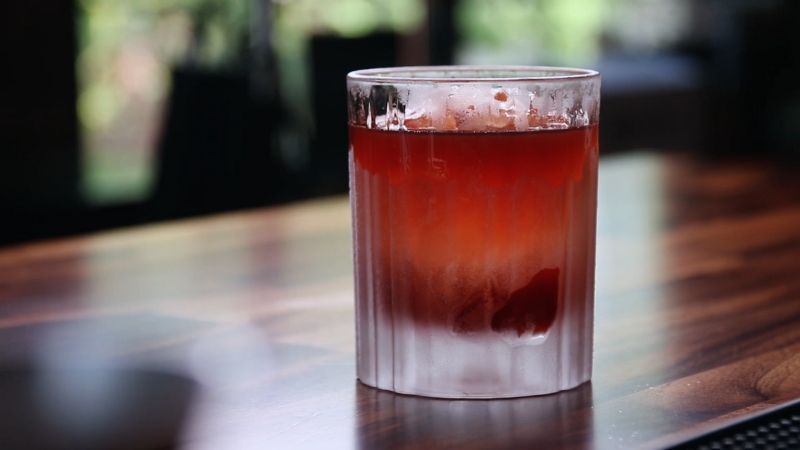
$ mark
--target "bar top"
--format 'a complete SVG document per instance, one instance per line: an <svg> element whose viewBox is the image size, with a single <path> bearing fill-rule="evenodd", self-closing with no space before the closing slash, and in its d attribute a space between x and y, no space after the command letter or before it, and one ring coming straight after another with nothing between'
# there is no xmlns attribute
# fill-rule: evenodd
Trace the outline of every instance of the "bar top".
<svg viewBox="0 0 800 450"><path fill-rule="evenodd" d="M800 398L800 179L765 162L704 162L687 156L641 152L601 158L599 197L594 371L592 381L572 390L548 396L501 400L441 400L392 394L359 385L355 378L353 295L349 205L343 197L0 248L0 365L65 362L144 368L186 375L199 383L180 442L185 449L452 447L487 448L661 448L734 419Z"/></svg>

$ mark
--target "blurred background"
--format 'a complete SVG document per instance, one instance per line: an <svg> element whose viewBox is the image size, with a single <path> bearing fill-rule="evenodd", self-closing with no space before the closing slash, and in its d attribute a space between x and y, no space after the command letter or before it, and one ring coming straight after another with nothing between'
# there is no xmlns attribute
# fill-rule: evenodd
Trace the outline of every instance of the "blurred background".
<svg viewBox="0 0 800 450"><path fill-rule="evenodd" d="M401 65L486 64L568 65L595 68L603 73L601 153L645 148L694 152L709 158L758 155L792 161L800 158L800 83L792 79L792 62L800 60L800 2L788 0L51 0L36 2L5 2L0 8L4 66L0 102L0 245L35 239L286 202L347 192L346 73L355 69Z"/></svg>

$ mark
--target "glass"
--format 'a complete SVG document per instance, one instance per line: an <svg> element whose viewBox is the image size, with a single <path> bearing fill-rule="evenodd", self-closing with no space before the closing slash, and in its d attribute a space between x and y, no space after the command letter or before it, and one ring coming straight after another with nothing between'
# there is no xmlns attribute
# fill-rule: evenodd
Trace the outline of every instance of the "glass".
<svg viewBox="0 0 800 450"><path fill-rule="evenodd" d="M575 387L591 377L600 76L596 71L540 67L430 67L363 70L348 74L351 196L354 242L358 379L367 385L406 394L456 398L496 398L545 394Z"/></svg>

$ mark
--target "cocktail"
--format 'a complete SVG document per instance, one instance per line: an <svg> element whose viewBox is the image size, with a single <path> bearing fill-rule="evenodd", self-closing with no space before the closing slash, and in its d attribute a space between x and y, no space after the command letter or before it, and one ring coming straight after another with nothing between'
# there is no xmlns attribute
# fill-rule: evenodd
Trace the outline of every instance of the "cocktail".
<svg viewBox="0 0 800 450"><path fill-rule="evenodd" d="M574 387L591 378L600 75L589 70L536 67L430 67L364 70L348 74L350 142L350 167L356 288L357 377L367 385L406 394L459 398L493 398L544 394Z"/></svg>

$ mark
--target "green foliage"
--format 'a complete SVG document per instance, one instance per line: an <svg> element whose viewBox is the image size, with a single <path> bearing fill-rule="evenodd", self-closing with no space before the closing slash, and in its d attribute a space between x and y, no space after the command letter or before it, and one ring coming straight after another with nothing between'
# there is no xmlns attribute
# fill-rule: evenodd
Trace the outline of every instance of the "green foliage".
<svg viewBox="0 0 800 450"><path fill-rule="evenodd" d="M592 59L598 54L599 39L608 10L608 0L461 0L456 11L456 23L460 34L466 41L464 45L490 50L518 49L518 64L572 64Z"/></svg>

